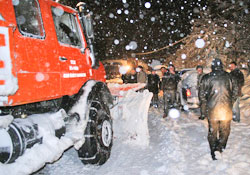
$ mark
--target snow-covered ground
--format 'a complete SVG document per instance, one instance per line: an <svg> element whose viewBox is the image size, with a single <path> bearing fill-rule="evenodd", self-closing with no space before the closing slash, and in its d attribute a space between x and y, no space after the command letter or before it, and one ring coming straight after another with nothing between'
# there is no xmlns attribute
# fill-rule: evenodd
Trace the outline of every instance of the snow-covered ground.
<svg viewBox="0 0 250 175"><path fill-rule="evenodd" d="M250 174L249 168L250 164L250 113L244 113L240 123L232 122L231 131L226 150L221 154L216 154L219 160L213 161L211 158L207 138L207 121L198 120L199 111L182 112L180 117L176 119L170 118L162 119L162 106L158 109L150 108L148 115L149 141L149 145L145 147L127 141L120 137L115 137L110 159L103 166L83 165L79 159L75 150L71 149L64 153L60 160L52 164L48 164L44 169L35 174L58 175L68 175L66 174L75 175L82 174L95 175L99 174L104 175L166 175L194 175L198 174L217 175L245 175Z"/></svg>

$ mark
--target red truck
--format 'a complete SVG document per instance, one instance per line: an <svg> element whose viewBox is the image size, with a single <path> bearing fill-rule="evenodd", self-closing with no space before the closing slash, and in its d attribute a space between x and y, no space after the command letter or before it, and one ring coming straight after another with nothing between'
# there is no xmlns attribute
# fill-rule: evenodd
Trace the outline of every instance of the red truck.
<svg viewBox="0 0 250 175"><path fill-rule="evenodd" d="M112 121L109 110L113 103L113 99L105 83L105 72L103 64L94 56L93 41L94 37L91 16L85 12L86 7L84 3L79 3L78 10L65 6L51 0L5 0L0 2L0 139L2 143L0 145L0 161L3 164L11 164L24 154L26 149L30 148L34 145L43 143L44 139L40 132L42 126L33 119L29 121L29 117L35 114L40 113L40 114L61 111L66 114L59 120L64 122L61 125L54 128L54 135L60 139L69 131L82 125L82 137L73 140L73 145L77 143L78 150L78 154L83 163L102 164L109 158L111 150L113 138ZM11 142L4 143L6 135Z"/></svg>

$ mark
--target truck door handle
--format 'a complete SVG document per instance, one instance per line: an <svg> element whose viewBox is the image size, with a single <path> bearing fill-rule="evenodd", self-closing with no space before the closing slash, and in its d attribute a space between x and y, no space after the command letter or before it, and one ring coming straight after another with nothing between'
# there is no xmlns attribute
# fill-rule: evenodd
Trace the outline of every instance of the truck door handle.
<svg viewBox="0 0 250 175"><path fill-rule="evenodd" d="M64 61L69 60L65 57L61 57L60 55L59 59L60 61Z"/></svg>

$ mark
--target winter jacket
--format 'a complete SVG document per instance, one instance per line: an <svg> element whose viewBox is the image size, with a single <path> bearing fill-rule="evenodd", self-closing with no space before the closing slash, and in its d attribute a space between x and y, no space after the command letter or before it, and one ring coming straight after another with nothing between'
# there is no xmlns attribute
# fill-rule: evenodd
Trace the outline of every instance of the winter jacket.
<svg viewBox="0 0 250 175"><path fill-rule="evenodd" d="M176 91L177 89L177 85L180 79L178 75L179 74L173 74L169 72L166 72L162 78L161 88L163 91L166 90L172 90Z"/></svg>
<svg viewBox="0 0 250 175"><path fill-rule="evenodd" d="M147 85L147 89L154 94L158 94L159 90L160 79L158 75L156 74L149 74L148 77Z"/></svg>
<svg viewBox="0 0 250 175"><path fill-rule="evenodd" d="M137 82L140 83L147 83L147 74L143 71L141 71L137 73Z"/></svg>
<svg viewBox="0 0 250 175"><path fill-rule="evenodd" d="M137 83L137 74L133 74L129 73L129 74L122 75L122 76L123 83L127 83L125 84L130 83Z"/></svg>
<svg viewBox="0 0 250 175"><path fill-rule="evenodd" d="M215 69L212 66L212 72L203 76L201 82L199 90L200 91L199 96L200 101L201 99L201 118L208 117L209 120L232 120L233 113L232 112L232 108L233 104L236 100L238 93L238 88L237 83L232 77L229 73L225 72L222 68L222 67Z"/></svg>
<svg viewBox="0 0 250 175"><path fill-rule="evenodd" d="M230 75L236 80L238 87L238 96L241 96L241 89L244 84L244 76L242 72L237 68L235 69L234 70L230 72Z"/></svg>

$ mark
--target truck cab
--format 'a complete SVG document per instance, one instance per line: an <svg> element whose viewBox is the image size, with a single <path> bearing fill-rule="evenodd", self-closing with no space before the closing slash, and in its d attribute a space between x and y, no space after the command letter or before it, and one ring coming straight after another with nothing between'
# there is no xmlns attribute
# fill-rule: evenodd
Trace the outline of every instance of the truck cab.
<svg viewBox="0 0 250 175"><path fill-rule="evenodd" d="M85 82L91 79L105 81L105 73L102 65L97 69L93 69L91 52L87 44L83 29L80 20L79 13L75 10L69 7L62 5L50 0L44 0L40 1L36 0L24 1L7 0L7 2L1 1L0 10L1 17L0 20L1 52L5 55L1 58L0 99L1 106L12 106L49 100L59 98L63 96L76 94Z"/></svg>

